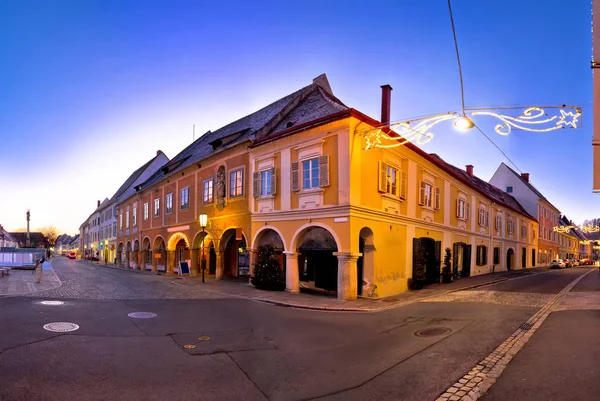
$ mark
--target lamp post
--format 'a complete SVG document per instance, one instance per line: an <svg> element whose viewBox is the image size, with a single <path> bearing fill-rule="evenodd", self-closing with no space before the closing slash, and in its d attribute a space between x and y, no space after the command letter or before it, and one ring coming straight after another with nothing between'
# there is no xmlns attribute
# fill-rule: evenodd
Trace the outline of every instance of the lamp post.
<svg viewBox="0 0 600 401"><path fill-rule="evenodd" d="M208 217L205 213L199 215L199 223L202 229L201 251L201 263L202 279L202 283L206 282L205 281L205 275L204 254L204 245L205 229L207 225L207 221Z"/></svg>

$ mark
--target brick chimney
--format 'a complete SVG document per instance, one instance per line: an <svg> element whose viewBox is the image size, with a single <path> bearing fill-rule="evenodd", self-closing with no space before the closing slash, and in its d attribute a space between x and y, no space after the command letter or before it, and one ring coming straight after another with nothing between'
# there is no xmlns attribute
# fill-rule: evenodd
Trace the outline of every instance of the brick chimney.
<svg viewBox="0 0 600 401"><path fill-rule="evenodd" d="M471 177L473 177L473 172L474 166L472 165L466 165L466 173Z"/></svg>
<svg viewBox="0 0 600 401"><path fill-rule="evenodd" d="M393 88L388 84L381 86L382 90L381 116L381 122L385 125L390 125L391 105L391 92Z"/></svg>
<svg viewBox="0 0 600 401"><path fill-rule="evenodd" d="M97 202L97 207L99 207L101 203L101 202L99 199Z"/></svg>
<svg viewBox="0 0 600 401"><path fill-rule="evenodd" d="M528 184L529 180L529 173L521 173L521 176Z"/></svg>

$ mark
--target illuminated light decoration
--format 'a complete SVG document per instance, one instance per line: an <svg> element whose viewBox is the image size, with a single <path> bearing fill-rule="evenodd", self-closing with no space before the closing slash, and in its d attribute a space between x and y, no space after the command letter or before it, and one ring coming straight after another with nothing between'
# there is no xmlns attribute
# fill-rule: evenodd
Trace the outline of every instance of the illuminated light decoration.
<svg viewBox="0 0 600 401"><path fill-rule="evenodd" d="M592 241L588 240L580 240L580 244L586 245L590 245Z"/></svg>
<svg viewBox="0 0 600 401"><path fill-rule="evenodd" d="M506 136L511 132L513 128L525 131L536 132L547 132L570 127L577 128L577 123L581 113L580 108L569 108L575 111L570 111L566 112L562 107L559 115L548 116L543 107L529 107L519 117L513 117L491 111L472 111L472 115L480 115L491 116L500 119L505 124L497 124L494 129L498 134Z"/></svg>
<svg viewBox="0 0 600 401"><path fill-rule="evenodd" d="M576 229L581 231L585 233L589 233L600 232L600 226L596 225L583 225L579 226L554 226L553 229L554 232L563 233L569 233L571 229ZM579 242L583 243L586 241L581 241Z"/></svg>
<svg viewBox="0 0 600 401"><path fill-rule="evenodd" d="M593 249L600 249L600 246L594 246Z"/></svg>
<svg viewBox="0 0 600 401"><path fill-rule="evenodd" d="M432 127L441 122L449 120L456 120L457 114L453 112L452 113L437 115L415 120L396 123L389 125L389 133L384 132L384 127L371 129L364 134L366 141L365 151L372 148L391 148L403 145L410 142L420 145L427 144L433 137L433 133L430 131ZM392 132L397 135L392 137Z"/></svg>
<svg viewBox="0 0 600 401"><path fill-rule="evenodd" d="M581 108L572 106L534 106L527 108L517 117L497 112L499 110L514 110L518 108L475 108L465 109L466 113L449 112L444 114L438 114L417 119L404 121L384 126L380 126L361 132L365 139L365 150L376 148L392 148L404 145L409 142L419 145L427 144L433 137L432 128L441 122L451 120L455 128L464 131L475 127L475 123L467 114L471 116L490 116L500 120L504 123L495 125L495 131L499 134L505 136L510 134L513 129L542 133L564 128L578 128L578 123L581 116ZM547 110L555 110L559 108L559 113L549 117Z"/></svg>

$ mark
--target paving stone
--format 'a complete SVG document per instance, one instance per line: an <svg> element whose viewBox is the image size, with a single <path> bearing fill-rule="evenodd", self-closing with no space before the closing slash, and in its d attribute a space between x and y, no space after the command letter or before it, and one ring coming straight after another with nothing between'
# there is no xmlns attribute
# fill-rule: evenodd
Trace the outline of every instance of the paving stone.
<svg viewBox="0 0 600 401"><path fill-rule="evenodd" d="M451 401L456 401L460 400L460 397L458 396L452 396L448 399Z"/></svg>
<svg viewBox="0 0 600 401"><path fill-rule="evenodd" d="M456 395L461 397L467 394L467 392L462 390L461 390L457 392Z"/></svg>
<svg viewBox="0 0 600 401"><path fill-rule="evenodd" d="M452 387L447 390L448 393L452 393L452 394L457 392L458 390L458 388L454 387Z"/></svg>

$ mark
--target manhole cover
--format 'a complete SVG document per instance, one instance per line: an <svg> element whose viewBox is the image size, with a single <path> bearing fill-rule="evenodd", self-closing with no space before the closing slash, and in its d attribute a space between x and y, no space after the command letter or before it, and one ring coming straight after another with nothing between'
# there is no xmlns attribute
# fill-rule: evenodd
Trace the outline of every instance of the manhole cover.
<svg viewBox="0 0 600 401"><path fill-rule="evenodd" d="M66 322L56 322L52 323L49 323L43 326L44 329L48 331L57 332L67 332L74 331L79 329L79 326L77 324Z"/></svg>
<svg viewBox="0 0 600 401"><path fill-rule="evenodd" d="M435 336L444 335L450 333L452 330L448 328L440 327L436 327L432 328L428 328L420 330L415 333L416 336L424 337Z"/></svg>
<svg viewBox="0 0 600 401"><path fill-rule="evenodd" d="M157 316L157 314L150 312L133 312L128 314L129 317L134 318L142 319L153 318Z"/></svg>
<svg viewBox="0 0 600 401"><path fill-rule="evenodd" d="M183 346L185 347L183 348L188 349L195 349L196 347L196 345L187 344Z"/></svg>
<svg viewBox="0 0 600 401"><path fill-rule="evenodd" d="M208 336L202 336L198 338L200 341L209 341L211 338Z"/></svg>
<svg viewBox="0 0 600 401"><path fill-rule="evenodd" d="M45 305L57 306L58 305L62 305L65 303L62 301L41 301L40 304Z"/></svg>

